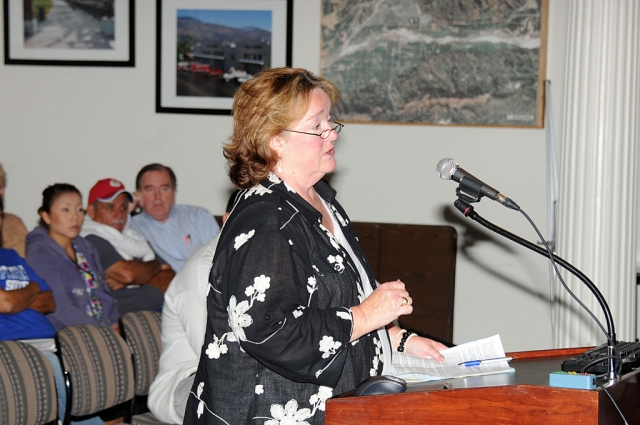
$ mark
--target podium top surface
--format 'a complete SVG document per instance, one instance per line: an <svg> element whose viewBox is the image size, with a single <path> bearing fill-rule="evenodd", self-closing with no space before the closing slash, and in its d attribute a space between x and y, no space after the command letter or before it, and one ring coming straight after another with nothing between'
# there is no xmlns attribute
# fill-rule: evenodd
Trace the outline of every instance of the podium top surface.
<svg viewBox="0 0 640 425"><path fill-rule="evenodd" d="M406 393L360 397L346 395L327 400L325 425L366 424L458 424L486 424L555 425L579 423L583 425L622 424L620 417L608 396L599 387L595 390L583 390L549 387L549 373L561 370L561 364L567 358L585 351L592 347L508 353L506 354L515 358L510 364L516 372L442 380L437 382L450 384L451 389L443 389L433 381L421 383L411 383ZM606 388L630 423L640 423L640 405L637 401L640 390L640 371L634 371L624 376L617 382Z"/></svg>

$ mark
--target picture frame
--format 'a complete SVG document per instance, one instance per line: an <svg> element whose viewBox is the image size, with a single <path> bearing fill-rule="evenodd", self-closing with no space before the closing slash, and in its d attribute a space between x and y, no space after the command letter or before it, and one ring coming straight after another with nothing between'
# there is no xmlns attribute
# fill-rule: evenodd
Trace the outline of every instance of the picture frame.
<svg viewBox="0 0 640 425"><path fill-rule="evenodd" d="M292 34L293 0L235 0L231 2L226 0L157 0L156 113L176 113L230 115L235 89L262 69L292 65Z"/></svg>
<svg viewBox="0 0 640 425"><path fill-rule="evenodd" d="M3 0L4 14L4 60L7 65L93 66L135 67L135 0Z"/></svg>
<svg viewBox="0 0 640 425"><path fill-rule="evenodd" d="M322 0L320 74L341 88L342 98L333 112L340 122L543 128L548 0L498 0L489 2L437 0L417 2L410 7L404 2L385 2L382 8L355 0Z"/></svg>

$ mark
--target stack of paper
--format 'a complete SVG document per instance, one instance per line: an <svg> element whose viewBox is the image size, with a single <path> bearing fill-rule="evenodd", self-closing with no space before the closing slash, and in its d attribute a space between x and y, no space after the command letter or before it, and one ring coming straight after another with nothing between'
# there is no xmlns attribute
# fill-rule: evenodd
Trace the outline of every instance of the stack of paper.
<svg viewBox="0 0 640 425"><path fill-rule="evenodd" d="M399 352L393 352L393 363L394 375L409 381L414 380L424 381L457 378L515 371L508 363L509 359L505 358L505 353L499 335L495 335L491 337L455 346L441 351L445 358L445 362L437 362L430 358L419 357ZM465 366L460 363L477 360L492 359L505 359L486 363L481 363L476 366Z"/></svg>

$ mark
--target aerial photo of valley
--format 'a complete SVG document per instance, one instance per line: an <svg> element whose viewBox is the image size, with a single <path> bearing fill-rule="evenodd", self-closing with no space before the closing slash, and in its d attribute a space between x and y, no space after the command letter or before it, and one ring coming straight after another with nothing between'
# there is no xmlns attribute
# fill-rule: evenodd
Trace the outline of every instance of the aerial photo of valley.
<svg viewBox="0 0 640 425"><path fill-rule="evenodd" d="M322 30L321 74L338 85L344 96L334 112L335 117L348 122L363 122L540 127L544 84L544 38L546 0L322 0Z"/></svg>

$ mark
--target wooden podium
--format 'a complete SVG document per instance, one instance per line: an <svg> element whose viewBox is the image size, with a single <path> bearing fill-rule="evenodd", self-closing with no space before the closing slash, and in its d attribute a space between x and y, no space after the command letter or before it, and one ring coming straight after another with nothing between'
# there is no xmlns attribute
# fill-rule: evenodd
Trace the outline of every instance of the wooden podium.
<svg viewBox="0 0 640 425"><path fill-rule="evenodd" d="M434 382L410 385L406 393L374 396L356 397L348 395L329 399L326 404L326 425L369 424L407 425L412 424L487 424L551 425L570 424L590 425L603 424L612 425L623 424L621 417L606 393L599 387L595 390L581 390L549 387L549 372L560 371L562 360L588 350L581 348L507 353L515 358L510 364L517 372L446 380L454 388L433 390ZM625 375L616 382L606 387L627 420L629 424L640 424L640 369Z"/></svg>

